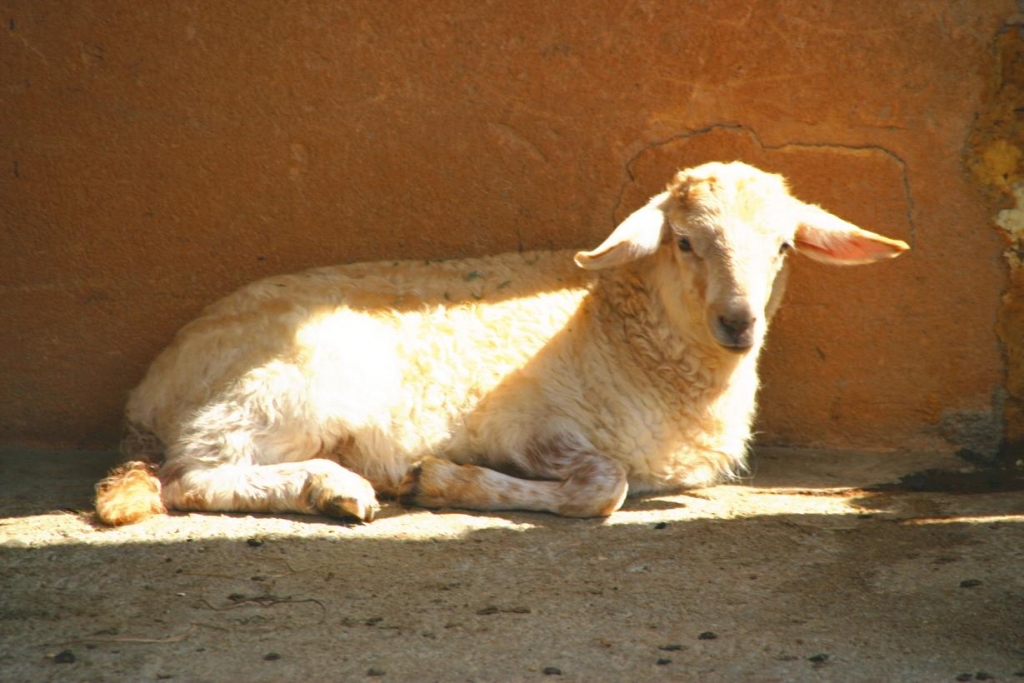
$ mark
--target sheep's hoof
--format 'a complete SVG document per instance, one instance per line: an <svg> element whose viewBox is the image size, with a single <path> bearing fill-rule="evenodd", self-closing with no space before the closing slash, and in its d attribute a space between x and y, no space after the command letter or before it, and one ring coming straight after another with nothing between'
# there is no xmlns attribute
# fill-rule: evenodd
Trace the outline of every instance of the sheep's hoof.
<svg viewBox="0 0 1024 683"><path fill-rule="evenodd" d="M375 500L361 500L356 498L341 496L335 496L319 502L317 508L322 514L333 517L345 519L353 519L365 523L372 522L379 507Z"/></svg>
<svg viewBox="0 0 1024 683"><path fill-rule="evenodd" d="M442 508L448 506L448 501L445 495L447 477L443 476L452 469L458 469L459 466L445 460L428 456L414 463L409 469L399 485L398 492L398 500L403 506L412 507Z"/></svg>
<svg viewBox="0 0 1024 683"><path fill-rule="evenodd" d="M420 487L420 480L422 475L423 461L421 460L413 464L406 473L399 485L397 497L399 503L406 507L411 507L416 506Z"/></svg>
<svg viewBox="0 0 1024 683"><path fill-rule="evenodd" d="M366 486L367 490L354 496L348 495L332 494L331 490L322 489L312 502L316 512L332 517L338 517L342 519L354 519L361 522L372 522L379 508L374 491L368 482Z"/></svg>

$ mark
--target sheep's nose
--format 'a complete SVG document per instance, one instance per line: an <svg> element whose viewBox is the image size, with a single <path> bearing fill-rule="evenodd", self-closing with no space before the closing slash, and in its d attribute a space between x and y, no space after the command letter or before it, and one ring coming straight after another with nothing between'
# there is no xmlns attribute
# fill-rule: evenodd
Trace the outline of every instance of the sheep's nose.
<svg viewBox="0 0 1024 683"><path fill-rule="evenodd" d="M719 323L726 332L733 336L738 336L742 334L752 327L754 321L751 316L719 316Z"/></svg>
<svg viewBox="0 0 1024 683"><path fill-rule="evenodd" d="M745 311L737 311L723 315L719 315L717 320L719 333L717 337L720 344L729 349L740 351L750 348L754 341L754 329L757 318Z"/></svg>

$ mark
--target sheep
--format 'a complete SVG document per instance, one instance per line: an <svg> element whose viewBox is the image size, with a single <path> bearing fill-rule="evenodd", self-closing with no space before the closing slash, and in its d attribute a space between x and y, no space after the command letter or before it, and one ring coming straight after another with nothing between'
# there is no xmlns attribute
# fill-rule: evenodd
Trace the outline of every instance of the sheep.
<svg viewBox="0 0 1024 683"><path fill-rule="evenodd" d="M97 485L96 516L109 526L132 523L170 509L321 514L369 523L378 509L378 495L411 506L481 510L530 510L581 518L609 516L630 496L707 485L743 473L755 410L758 354L785 287L791 250L830 264L861 264L896 257L909 245L856 227L820 208L792 198L782 177L738 162L710 163L677 172L664 191L629 216L592 252L529 252L442 262L365 263L317 269L252 283L209 307L158 356L126 404L127 434L121 448L128 461Z"/></svg>

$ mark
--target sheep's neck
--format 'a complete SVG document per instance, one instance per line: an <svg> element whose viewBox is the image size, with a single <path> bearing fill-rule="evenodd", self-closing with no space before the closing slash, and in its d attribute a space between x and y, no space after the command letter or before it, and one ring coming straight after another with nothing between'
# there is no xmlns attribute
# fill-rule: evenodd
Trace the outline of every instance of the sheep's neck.
<svg viewBox="0 0 1024 683"><path fill-rule="evenodd" d="M696 485L713 479L713 473L697 468L695 475L681 474L693 470L693 462L719 462L721 453L729 456L729 463L721 472L730 472L742 464L755 412L758 383L756 370L757 348L743 354L735 354L717 346L701 328L694 330L680 330L680 316L668 310L656 288L648 284L647 274L641 268L602 272L589 303L598 338L608 339L609 372L625 375L618 385L642 392L645 425L654 440L653 450L666 455L664 472L650 475L661 485Z"/></svg>
<svg viewBox="0 0 1024 683"><path fill-rule="evenodd" d="M685 304L670 310L652 284L645 268L650 268L651 263L639 263L635 265L601 272L593 299L596 304L595 317L605 337L620 340L632 362L656 384L670 384L672 389L688 395L698 390L710 399L722 394L737 382L748 383L752 374L756 379L756 361L760 345L742 354L733 353L714 343L701 320L695 320L687 314Z"/></svg>

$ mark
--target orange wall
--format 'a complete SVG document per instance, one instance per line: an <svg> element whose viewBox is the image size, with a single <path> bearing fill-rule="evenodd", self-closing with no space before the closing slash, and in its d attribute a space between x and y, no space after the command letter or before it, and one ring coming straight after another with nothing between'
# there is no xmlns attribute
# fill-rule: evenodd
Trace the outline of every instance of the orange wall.
<svg viewBox="0 0 1024 683"><path fill-rule="evenodd" d="M864 448L992 448L1002 434L1002 356L994 324L1007 275L992 209L963 164L965 140L999 67L992 45L1016 3L896 2L889 0L660 2L588 0L553 2L257 1L14 0L0 10L0 444L100 446L116 442L124 396L173 332L211 300L254 278L320 264L382 258L438 258L536 248L594 246L624 214L661 188L671 170L713 159L741 159L790 175L796 193L870 229L907 240L914 251L894 263L838 271L802 261L766 352L760 428L762 442Z"/></svg>

